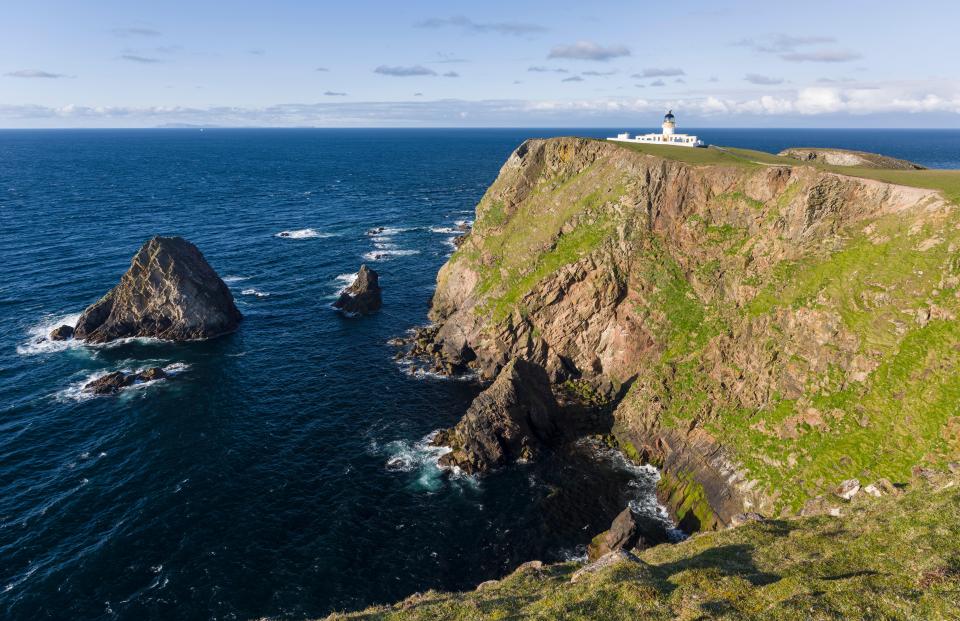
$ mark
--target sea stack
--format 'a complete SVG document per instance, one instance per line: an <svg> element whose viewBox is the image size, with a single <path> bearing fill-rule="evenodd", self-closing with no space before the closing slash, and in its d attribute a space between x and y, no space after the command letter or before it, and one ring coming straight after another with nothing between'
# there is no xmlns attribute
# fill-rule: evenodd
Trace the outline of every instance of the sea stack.
<svg viewBox="0 0 960 621"><path fill-rule="evenodd" d="M510 361L502 370L493 384L475 398L465 415L453 428L439 432L434 439L434 444L451 447L451 451L440 458L440 465L455 466L469 474L479 473L514 462L533 459L557 434L556 415L559 408L551 390L549 378L542 367L518 358Z"/></svg>
<svg viewBox="0 0 960 621"><path fill-rule="evenodd" d="M345 290L333 306L347 313L364 315L374 313L382 307L381 289L378 282L378 273L361 264L356 280Z"/></svg>
<svg viewBox="0 0 960 621"><path fill-rule="evenodd" d="M227 286L208 263L195 245L180 237L157 237L146 242L132 259L131 265L118 284L103 297L84 311L77 323L74 333L75 337L95 344L128 337L151 337L176 341L209 339L235 331L242 317Z"/></svg>

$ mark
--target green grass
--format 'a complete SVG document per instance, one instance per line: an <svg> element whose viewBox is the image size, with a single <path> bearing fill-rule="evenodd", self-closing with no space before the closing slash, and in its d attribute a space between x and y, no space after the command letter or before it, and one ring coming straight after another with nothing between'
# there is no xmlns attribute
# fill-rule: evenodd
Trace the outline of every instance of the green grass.
<svg viewBox="0 0 960 621"><path fill-rule="evenodd" d="M665 159L699 165L728 165L746 168L753 168L757 165L748 158L738 157L723 150L714 147L702 148L692 148L650 144L628 143L610 141L610 143L628 150Z"/></svg>
<svg viewBox="0 0 960 621"><path fill-rule="evenodd" d="M960 489L956 486L939 492L916 484L904 496L869 499L862 494L843 507L840 519L826 516L752 523L735 529L702 534L676 545L661 545L641 553L639 562L622 561L571 584L570 578L579 565L570 563L521 570L481 590L462 593L427 592L390 607L378 607L347 615L333 615L329 618L392 621L523 619L556 620L701 620L718 619L762 621L920 619L935 621L960 618L960 521L951 518L960 511Z"/></svg>
<svg viewBox="0 0 960 621"><path fill-rule="evenodd" d="M795 159L754 150L726 147L721 147L729 156L747 161L771 165L794 166L809 166L843 175L858 177L913 187L936 190L942 193L947 200L960 204L960 170L912 170L878 169L830 165L818 162L800 162Z"/></svg>

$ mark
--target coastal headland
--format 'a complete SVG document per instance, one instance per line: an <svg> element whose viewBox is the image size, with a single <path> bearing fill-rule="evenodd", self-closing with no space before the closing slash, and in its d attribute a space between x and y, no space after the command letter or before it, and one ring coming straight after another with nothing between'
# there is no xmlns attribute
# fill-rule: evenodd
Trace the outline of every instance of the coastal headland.
<svg viewBox="0 0 960 621"><path fill-rule="evenodd" d="M869 165L820 157L791 157L733 148L685 149L571 138L526 141L512 154L476 208L476 224L438 275L428 327L413 340L412 354L431 358L446 373L474 372L498 391L440 439L454 445L452 462L477 471L532 457L555 435L594 434L636 462L656 465L662 474L657 494L677 524L695 536L682 543L614 550L588 566L528 564L509 577L466 594L429 593L344 618L610 618L841 618L950 618L960 611L947 594L960 586L960 538L955 521L940 520L960 505L957 476L960 471L960 261L960 172L925 170L871 157ZM542 377L557 399L525 396L517 377ZM878 554L892 545L902 554Z"/></svg>

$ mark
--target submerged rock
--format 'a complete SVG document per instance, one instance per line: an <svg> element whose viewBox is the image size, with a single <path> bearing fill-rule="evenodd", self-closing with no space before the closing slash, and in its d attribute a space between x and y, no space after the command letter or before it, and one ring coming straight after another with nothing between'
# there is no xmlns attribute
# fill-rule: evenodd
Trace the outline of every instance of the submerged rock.
<svg viewBox="0 0 960 621"><path fill-rule="evenodd" d="M109 373L86 384L83 389L98 395L106 395L115 394L124 388L135 384L139 382L145 382L154 381L167 378L168 376L164 370L158 367L153 367L137 373L125 373L121 371L117 371Z"/></svg>
<svg viewBox="0 0 960 621"><path fill-rule="evenodd" d="M353 284L345 290L334 304L335 307L348 313L365 315L375 312L381 308L382 304L381 289L378 282L378 273L370 269L366 265L362 265Z"/></svg>
<svg viewBox="0 0 960 621"><path fill-rule="evenodd" d="M49 336L52 341L61 341L70 339L74 337L74 333L75 331L73 327L68 325L63 325L52 330Z"/></svg>
<svg viewBox="0 0 960 621"><path fill-rule="evenodd" d="M127 337L151 337L179 341L213 338L236 330L242 317L228 288L194 245L181 237L157 237L148 240L134 256L129 269L122 277L119 284L83 312L75 328L75 338L100 343Z"/></svg>
<svg viewBox="0 0 960 621"><path fill-rule="evenodd" d="M515 358L506 365L492 385L476 397L459 423L454 428L437 433L434 444L452 447L452 451L440 457L440 465L455 466L470 474L482 472L510 463L534 458L540 449L558 433L553 416L559 408L550 387L549 378L541 366Z"/></svg>

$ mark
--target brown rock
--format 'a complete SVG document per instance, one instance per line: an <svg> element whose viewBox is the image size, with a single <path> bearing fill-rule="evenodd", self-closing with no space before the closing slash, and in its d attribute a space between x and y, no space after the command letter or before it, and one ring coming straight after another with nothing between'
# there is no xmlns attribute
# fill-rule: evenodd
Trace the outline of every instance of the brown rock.
<svg viewBox="0 0 960 621"><path fill-rule="evenodd" d="M558 407L550 388L549 378L541 367L516 358L503 369L495 382L475 399L459 423L453 428L437 434L434 444L452 447L452 451L442 456L439 463L444 466L455 466L470 474L482 472L517 461L534 458L539 450L555 436L557 431L553 417Z"/></svg>
<svg viewBox="0 0 960 621"><path fill-rule="evenodd" d="M643 549L647 547L647 543L640 531L640 527L632 510L628 506L612 521L610 529L593 538L588 548L588 560L594 561L614 551L635 548Z"/></svg>
<svg viewBox="0 0 960 621"><path fill-rule="evenodd" d="M101 299L86 309L79 319L75 331L76 338L98 343L129 337L151 337L179 341L213 338L236 330L242 318L227 287L193 244L179 237L154 237L143 245L134 257L130 267L116 286Z"/></svg>
<svg viewBox="0 0 960 621"><path fill-rule="evenodd" d="M844 500L850 501L860 490L861 486L859 480L855 479L849 479L842 482L834 491L834 495Z"/></svg>
<svg viewBox="0 0 960 621"><path fill-rule="evenodd" d="M156 367L152 367L135 375L136 379L143 382L154 381L167 378L168 376L166 372L162 368Z"/></svg>
<svg viewBox="0 0 960 621"><path fill-rule="evenodd" d="M750 522L763 522L767 520L761 514L753 512L746 512L744 513L740 513L733 516L730 521L730 528L737 527Z"/></svg>
<svg viewBox="0 0 960 621"><path fill-rule="evenodd" d="M361 264L356 280L343 292L338 300L334 303L334 307L342 310L347 313L362 315L370 314L380 309L382 305L381 289L378 283L378 273Z"/></svg>
<svg viewBox="0 0 960 621"><path fill-rule="evenodd" d="M640 563L639 559L634 555L622 549L619 549L608 553L592 562L577 570L572 576L570 582L576 583L582 580L591 574L620 563L627 562Z"/></svg>
<svg viewBox="0 0 960 621"><path fill-rule="evenodd" d="M50 339L54 341L61 341L73 338L74 334L74 327L67 325L63 325L54 329L50 334Z"/></svg>
<svg viewBox="0 0 960 621"><path fill-rule="evenodd" d="M98 395L105 395L116 394L125 387L132 385L136 379L135 374L127 374L116 370L86 384L84 389Z"/></svg>

